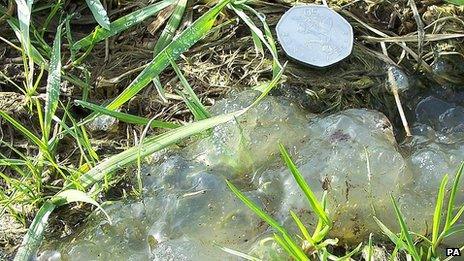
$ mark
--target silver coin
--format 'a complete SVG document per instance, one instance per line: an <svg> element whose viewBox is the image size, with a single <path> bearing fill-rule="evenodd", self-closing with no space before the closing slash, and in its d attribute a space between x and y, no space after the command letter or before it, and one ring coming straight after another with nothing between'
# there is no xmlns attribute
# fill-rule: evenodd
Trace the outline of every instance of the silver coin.
<svg viewBox="0 0 464 261"><path fill-rule="evenodd" d="M305 5L292 7L284 14L278 23L276 28L278 39L286 54L292 58L310 65L320 67L325 67L337 63L351 54L353 47L353 30L350 24L340 15L331 9L323 5Z"/></svg>

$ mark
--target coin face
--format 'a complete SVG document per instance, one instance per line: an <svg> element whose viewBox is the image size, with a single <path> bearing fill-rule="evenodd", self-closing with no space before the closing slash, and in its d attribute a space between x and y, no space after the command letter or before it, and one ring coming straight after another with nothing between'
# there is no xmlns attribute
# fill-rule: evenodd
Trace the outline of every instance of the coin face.
<svg viewBox="0 0 464 261"><path fill-rule="evenodd" d="M305 5L303 6L295 6L288 10L282 17L276 27L278 39L286 54L292 58L310 65L320 67L326 67L342 60L351 54L353 47L353 30L350 24L340 15L328 7L321 5Z"/></svg>

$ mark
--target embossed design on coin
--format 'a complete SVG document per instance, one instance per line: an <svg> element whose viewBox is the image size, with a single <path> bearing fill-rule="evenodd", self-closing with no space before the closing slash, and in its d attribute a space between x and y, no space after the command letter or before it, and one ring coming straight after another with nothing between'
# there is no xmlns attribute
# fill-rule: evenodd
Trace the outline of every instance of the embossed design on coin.
<svg viewBox="0 0 464 261"><path fill-rule="evenodd" d="M352 53L353 45L353 30L350 24L340 15L328 7L321 5L305 5L303 6L296 6L287 11L282 17L276 27L278 39L286 54L292 58L310 65L321 67L325 67L340 61Z"/></svg>

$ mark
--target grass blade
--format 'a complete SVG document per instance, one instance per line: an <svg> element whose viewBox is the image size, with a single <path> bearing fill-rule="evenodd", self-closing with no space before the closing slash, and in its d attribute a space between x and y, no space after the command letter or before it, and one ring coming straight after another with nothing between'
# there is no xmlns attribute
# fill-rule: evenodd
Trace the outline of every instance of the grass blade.
<svg viewBox="0 0 464 261"><path fill-rule="evenodd" d="M227 180L226 181L227 185L236 196L249 208L263 220L279 232L282 236L282 241L284 241L286 246L290 248L292 253L294 253L298 257L297 260L308 260L304 253L302 249L294 242L288 234L286 230L274 219L264 211L257 205L243 194L237 187ZM278 237L280 235L274 235Z"/></svg>
<svg viewBox="0 0 464 261"><path fill-rule="evenodd" d="M185 77L184 76L177 64L171 59L170 58L171 66L172 66L180 81L184 88L184 92L189 96L185 97L185 95L181 95L184 99L187 105L191 111L194 115L196 120L202 120L211 117L211 116L195 93Z"/></svg>
<svg viewBox="0 0 464 261"><path fill-rule="evenodd" d="M440 185L436 203L435 205L435 209L433 218L432 237L432 244L435 246L437 242L439 234L442 212L442 208L444 203L445 191L448 180L448 175L445 175Z"/></svg>
<svg viewBox="0 0 464 261"><path fill-rule="evenodd" d="M243 3L243 7L252 12L256 15L261 22L264 28L264 32L268 42L270 50L273 54L273 77L275 77L279 72L282 68L282 66L279 61L278 56L277 48L270 28L266 21L266 18L264 14L257 11L249 6Z"/></svg>
<svg viewBox="0 0 464 261"><path fill-rule="evenodd" d="M360 243L357 247L342 257L339 257L334 260L339 261L347 261L352 260L351 257L356 254L360 252L362 245L362 243Z"/></svg>
<svg viewBox="0 0 464 261"><path fill-rule="evenodd" d="M81 176L79 181L84 188L88 187L98 181L102 180L105 175L136 161L139 156L144 157L190 136L201 132L211 128L219 124L229 121L242 114L246 109L232 113L221 115L197 122L171 130L163 134L157 136L146 138L142 146L141 150L138 145L123 152L110 157L102 161L88 172Z"/></svg>
<svg viewBox="0 0 464 261"><path fill-rule="evenodd" d="M75 202L82 202L91 204L95 206L101 211L102 211L108 220L110 224L112 224L111 220L109 216L105 210L93 199L85 193L81 191L72 189L68 189L68 190L63 191L55 195L52 200L53 204L57 206L60 206Z"/></svg>
<svg viewBox="0 0 464 261"><path fill-rule="evenodd" d="M405 249L404 242L394 233L389 229L378 219L374 216L373 218L382 231L395 245L399 250Z"/></svg>
<svg viewBox="0 0 464 261"><path fill-rule="evenodd" d="M31 132L19 122L14 119L3 111L0 111L0 117L1 117L10 123L14 127L23 135L32 142L38 146L41 150L46 151L47 151L47 146L35 135Z"/></svg>
<svg viewBox="0 0 464 261"><path fill-rule="evenodd" d="M460 218L464 211L464 206L461 206L461 207L458 211L454 218L453 219L450 224L451 224L451 226L455 224Z"/></svg>
<svg viewBox="0 0 464 261"><path fill-rule="evenodd" d="M274 219L270 216L257 205L243 194L237 187L227 180L226 181L226 182L228 186L235 195L248 207L262 219L272 227L282 234L286 233L285 229Z"/></svg>
<svg viewBox="0 0 464 261"><path fill-rule="evenodd" d="M55 208L55 205L47 201L42 206L39 210L35 217L26 234L24 237L22 242L14 259L14 261L27 261L32 259L41 243L44 233L46 227L48 222L48 218Z"/></svg>
<svg viewBox="0 0 464 261"><path fill-rule="evenodd" d="M446 0L446 2L451 3L457 5L464 5L464 0Z"/></svg>
<svg viewBox="0 0 464 261"><path fill-rule="evenodd" d="M230 4L230 8L241 18L254 34L255 36L259 38L264 45L269 49L273 57L273 60L277 62L281 69L282 67L278 61L278 57L276 48L272 46L266 38L262 31L257 27L249 16L242 10Z"/></svg>
<svg viewBox="0 0 464 261"><path fill-rule="evenodd" d="M188 0L178 0L176 4L176 6L173 13L168 21L166 26L162 32L154 48L154 56L155 56L161 52L172 40L180 24L186 8Z"/></svg>
<svg viewBox="0 0 464 261"><path fill-rule="evenodd" d="M392 195L391 199L393 203L395 211L399 224L401 228L402 234L406 241L406 247L408 254L410 254L416 261L420 261L421 259L416 249L410 233L408 228L404 220L404 219L403 215L398 207L396 202Z"/></svg>
<svg viewBox="0 0 464 261"><path fill-rule="evenodd" d="M454 226L447 230L445 234L444 233L444 238L448 237L454 234L459 233L464 231L464 224L460 224L455 226Z"/></svg>
<svg viewBox="0 0 464 261"><path fill-rule="evenodd" d="M170 57L175 60L184 52L205 36L207 32L211 29L217 16L226 5L233 0L223 0L199 18L188 28L182 32L176 40L167 45L165 49L154 58L150 63L136 78L126 89L107 106L108 109L112 110L116 109L133 97L141 90L150 83L153 78L157 76L168 66Z"/></svg>
<svg viewBox="0 0 464 261"><path fill-rule="evenodd" d="M93 204L102 211L111 223L111 219L101 206L94 200L82 191L74 190L66 190L54 196L50 201L46 201L39 210L27 232L19 249L15 257L14 261L24 261L31 260L36 253L38 248L40 245L43 238L44 232L47 225L49 216L57 206L60 206L74 202L83 202Z"/></svg>
<svg viewBox="0 0 464 261"><path fill-rule="evenodd" d="M91 110L98 113L116 118L121 121L132 124L143 125L152 124L149 126L156 128L160 128L173 129L179 127L180 125L173 123L156 120L150 120L146 118L129 114L111 110L109 110L104 107L80 100L76 100L75 103L83 107Z"/></svg>
<svg viewBox="0 0 464 261"><path fill-rule="evenodd" d="M168 21L166 26L162 32L154 48L153 54L155 58L172 40L180 24L185 11L188 0L178 0L173 12L169 20ZM164 90L160 80L158 76L153 79L153 83L158 91L159 95L163 100L167 101L165 97Z"/></svg>
<svg viewBox="0 0 464 261"><path fill-rule="evenodd" d="M58 106L60 92L61 76L61 33L62 25L60 24L57 29L52 50L52 54L49 66L48 79L47 77L46 99L43 136L46 142L49 138L51 128L52 120Z"/></svg>
<svg viewBox="0 0 464 261"><path fill-rule="evenodd" d="M101 3L100 0L86 0L86 2L94 17L100 26L107 30L110 30L110 22L109 18L105 9Z"/></svg>
<svg viewBox="0 0 464 261"><path fill-rule="evenodd" d="M373 235L374 234L370 233L368 242L367 259L366 261L372 261L373 251L374 251L372 239Z"/></svg>
<svg viewBox="0 0 464 261"><path fill-rule="evenodd" d="M277 234L274 234L274 240L289 254L296 260L299 260L298 256L296 254L282 237Z"/></svg>
<svg viewBox="0 0 464 261"><path fill-rule="evenodd" d="M25 50L27 55L30 57L30 38L29 33L30 21L32 9L33 0L15 0L17 7L18 16L20 32L21 32L20 40Z"/></svg>
<svg viewBox="0 0 464 261"><path fill-rule="evenodd" d="M119 33L141 22L172 4L175 0L166 0L156 3L135 11L116 20L109 25L109 29L98 27L89 35L80 40L73 44L72 48L73 52L77 52L81 49L95 44Z"/></svg>
<svg viewBox="0 0 464 261"><path fill-rule="evenodd" d="M296 181L302 190L305 194L312 208L315 212L319 218L320 218L324 221L326 225L331 227L332 223L330 219L324 210L324 208L320 202L319 202L311 189L304 179L294 163L293 162L284 146L279 142L279 147L281 155L287 166L293 175Z"/></svg>
<svg viewBox="0 0 464 261"><path fill-rule="evenodd" d="M446 219L445 223L444 230L445 231L451 226L455 223L452 222L453 216L453 210L455 206L455 200L461 178L463 172L464 166L464 162L463 162L458 169L455 176L452 189L450 194L447 211Z"/></svg>
<svg viewBox="0 0 464 261"><path fill-rule="evenodd" d="M313 240L308 231L302 222L298 217L293 211L290 211L290 213L295 222L302 233L305 239L309 242L314 246L315 244L314 240Z"/></svg>
<svg viewBox="0 0 464 261"><path fill-rule="evenodd" d="M45 68L49 67L48 66L47 62L45 59L36 48L32 45L30 45L30 52L29 54L33 60L37 65L42 66ZM20 42L22 42L21 37L21 31L15 23L16 22L12 19L8 19L7 21L10 26L13 30L15 34L15 35Z"/></svg>
<svg viewBox="0 0 464 261"><path fill-rule="evenodd" d="M267 95L279 82L283 74L284 70L284 68L283 68L279 70L279 71L273 78L269 84L265 85L259 86L259 88L254 88L262 92L260 96L255 100L252 106L256 105L257 104L263 99L267 96Z"/></svg>

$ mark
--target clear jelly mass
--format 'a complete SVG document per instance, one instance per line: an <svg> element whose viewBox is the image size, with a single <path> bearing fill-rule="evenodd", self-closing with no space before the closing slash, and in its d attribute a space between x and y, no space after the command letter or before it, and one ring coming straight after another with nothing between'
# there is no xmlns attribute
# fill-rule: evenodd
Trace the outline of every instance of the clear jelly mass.
<svg viewBox="0 0 464 261"><path fill-rule="evenodd" d="M292 210L300 216L307 226L314 227L315 221L306 198L279 157L278 142L282 142L290 152L294 161L310 186L320 199L324 190L328 192L328 212L335 224L330 235L349 245L365 240L371 232L380 237L381 233L372 216L378 217L388 228L399 229L389 196L396 197L412 231L426 233L430 228L438 186L444 174L449 174L451 181L464 156L464 108L430 97L417 105L413 140L400 147L395 140L390 122L383 114L372 110L352 109L324 117L308 114L281 97L270 96L236 120L221 125L202 135L191 139L187 146L155 154L142 166L144 193L142 200L114 202L105 207L114 224L110 225L101 213L94 213L91 219L80 232L56 242L49 242L43 247L39 260L157 260L234 260L239 259L219 249L218 245L241 251L266 260L280 260L285 254L274 242L265 239L272 235L272 230L241 202L228 188L224 180L229 179L264 209L292 231L298 232L288 212ZM246 107L257 97L257 92L247 91L218 102L211 109L213 114L227 113ZM464 202L463 185L456 198L460 205ZM448 242L464 241L462 232ZM439 103L440 110L433 109Z"/></svg>

